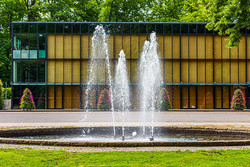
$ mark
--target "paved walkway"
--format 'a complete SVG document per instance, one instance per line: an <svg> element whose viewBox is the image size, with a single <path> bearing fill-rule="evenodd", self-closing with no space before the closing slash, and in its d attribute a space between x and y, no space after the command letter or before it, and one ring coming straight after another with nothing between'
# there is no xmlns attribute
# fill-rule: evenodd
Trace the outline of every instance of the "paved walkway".
<svg viewBox="0 0 250 167"><path fill-rule="evenodd" d="M225 150L230 149L234 150L243 149L250 149L250 146L233 146L213 147L68 147L50 146L46 146L26 145L22 145L4 144L0 144L0 148L4 148L21 149L27 150L31 149L38 150L63 150L71 152L98 152L117 151L178 151L178 150L183 151L190 150L188 151L207 150Z"/></svg>
<svg viewBox="0 0 250 167"><path fill-rule="evenodd" d="M60 112L0 112L0 128L3 127L51 127L74 126L85 126L89 127L98 126L112 126L113 124L112 113L110 112L66 112L58 113ZM250 112L156 112L154 118L155 122L155 126L215 126L236 127L250 128ZM143 123L143 116L141 112L127 112L124 118L125 126L141 126ZM119 113L115 113L115 126L122 126L122 115ZM145 115L146 120L145 124L149 126L151 125L151 114L149 113Z"/></svg>

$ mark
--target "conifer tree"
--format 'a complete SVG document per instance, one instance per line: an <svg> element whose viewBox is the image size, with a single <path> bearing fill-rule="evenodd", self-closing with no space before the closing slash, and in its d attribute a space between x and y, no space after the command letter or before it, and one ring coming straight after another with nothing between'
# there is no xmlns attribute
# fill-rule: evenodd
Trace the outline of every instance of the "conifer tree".
<svg viewBox="0 0 250 167"><path fill-rule="evenodd" d="M231 107L231 109L240 110L244 109L246 108L245 104L245 100L243 92L242 93L241 89L237 89L237 91L236 89L232 98Z"/></svg>
<svg viewBox="0 0 250 167"><path fill-rule="evenodd" d="M168 92L165 88L163 88L160 93L158 99L157 104L157 108L161 110L167 110L171 108L170 98Z"/></svg>
<svg viewBox="0 0 250 167"><path fill-rule="evenodd" d="M28 109L32 110L30 109L34 109L36 108L35 103L34 101L32 92L27 88L23 91L23 94L21 98L20 104L20 108L24 110L25 109L29 110Z"/></svg>
<svg viewBox="0 0 250 167"><path fill-rule="evenodd" d="M111 109L111 101L109 91L105 88L104 88L101 93L98 101L97 108L100 110L107 110Z"/></svg>

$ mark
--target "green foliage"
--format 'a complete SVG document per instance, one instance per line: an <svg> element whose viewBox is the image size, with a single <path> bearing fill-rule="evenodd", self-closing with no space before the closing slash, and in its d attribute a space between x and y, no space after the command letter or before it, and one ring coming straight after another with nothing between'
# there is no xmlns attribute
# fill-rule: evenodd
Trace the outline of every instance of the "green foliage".
<svg viewBox="0 0 250 167"><path fill-rule="evenodd" d="M27 88L23 91L23 94L21 98L20 104L20 108L23 109L31 109L29 110L34 109L36 108L35 103L34 101L32 92Z"/></svg>
<svg viewBox="0 0 250 167"><path fill-rule="evenodd" d="M236 89L232 98L231 107L231 109L241 110L246 108L244 95L242 91L240 90L242 89L237 89L237 91Z"/></svg>
<svg viewBox="0 0 250 167"><path fill-rule="evenodd" d="M109 92L106 88L104 88L101 93L98 101L97 108L100 110L107 110L111 109L111 101L110 97Z"/></svg>
<svg viewBox="0 0 250 167"><path fill-rule="evenodd" d="M228 34L229 36L228 38L229 42L228 47L233 47L238 45L241 39L241 29L248 28L250 28L250 4L249 0L215 0L217 1L211 0L203 0L203 3L202 3L205 7L204 13L206 14L208 18L208 22L209 22L206 27L210 30L214 29L216 32L217 30L220 35L224 35ZM228 25L233 23L237 23L233 26L229 26L231 25Z"/></svg>
<svg viewBox="0 0 250 167"><path fill-rule="evenodd" d="M2 95L2 81L0 79L0 111L2 109L3 101L3 99L1 95Z"/></svg>
<svg viewBox="0 0 250 167"><path fill-rule="evenodd" d="M157 108L161 110L167 110L171 108L171 105L168 91L164 88L163 88L160 93L158 99L157 104Z"/></svg>
<svg viewBox="0 0 250 167"><path fill-rule="evenodd" d="M64 151L58 150L54 151L42 150L34 150L26 147L23 149L0 149L0 162L1 166L23 166L27 167L62 166L119 166L160 166L158 167L167 166L190 166L223 167L221 166L228 167L242 166L248 167L250 163L249 155L250 153L250 149L228 150L211 150L207 151L203 150L197 151L133 151L117 151L88 153L84 153ZM89 151L97 149L98 150L103 151L104 148L85 148ZM74 151L78 151L77 147Z"/></svg>
<svg viewBox="0 0 250 167"><path fill-rule="evenodd" d="M7 88L7 99L11 99L11 95L12 91L11 93L11 87ZM2 88L2 98L5 99L6 92L6 88Z"/></svg>

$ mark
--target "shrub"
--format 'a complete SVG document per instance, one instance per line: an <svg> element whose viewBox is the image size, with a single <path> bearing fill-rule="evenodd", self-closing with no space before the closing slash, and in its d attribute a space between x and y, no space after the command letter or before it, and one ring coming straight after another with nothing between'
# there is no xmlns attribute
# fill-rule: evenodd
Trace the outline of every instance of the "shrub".
<svg viewBox="0 0 250 167"><path fill-rule="evenodd" d="M29 110L34 109L36 108L33 97L32 93L27 87L23 92L23 94L21 98L20 104L20 108L23 109L31 109Z"/></svg>
<svg viewBox="0 0 250 167"><path fill-rule="evenodd" d="M0 79L0 109L2 109L3 102L2 93L2 81Z"/></svg>
<svg viewBox="0 0 250 167"><path fill-rule="evenodd" d="M41 92L39 98L37 102L37 108L40 109L44 109L45 108L44 104L45 106L45 96L44 92Z"/></svg>
<svg viewBox="0 0 250 167"><path fill-rule="evenodd" d="M241 110L246 108L245 104L245 100L243 92L239 89L237 89L237 91L236 89L232 98L231 107L231 109Z"/></svg>
<svg viewBox="0 0 250 167"><path fill-rule="evenodd" d="M169 96L168 91L164 88L163 88L160 93L158 99L157 104L157 108L161 110L167 110L171 108L171 105Z"/></svg>
<svg viewBox="0 0 250 167"><path fill-rule="evenodd" d="M111 109L111 101L110 97L109 92L106 88L104 88L101 93L98 101L97 108L100 110L107 110Z"/></svg>
<svg viewBox="0 0 250 167"><path fill-rule="evenodd" d="M11 99L11 87L10 87L8 88L7 89L7 99ZM2 88L2 98L5 99L6 89L7 88Z"/></svg>

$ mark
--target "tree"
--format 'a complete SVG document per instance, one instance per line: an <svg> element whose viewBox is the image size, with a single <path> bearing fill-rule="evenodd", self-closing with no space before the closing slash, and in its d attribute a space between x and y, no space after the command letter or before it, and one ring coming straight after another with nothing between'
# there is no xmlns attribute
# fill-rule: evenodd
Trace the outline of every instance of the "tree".
<svg viewBox="0 0 250 167"><path fill-rule="evenodd" d="M21 98L20 104L20 108L23 109L28 109L26 110L31 109L29 110L34 109L36 108L35 103L34 101L32 92L27 88L23 91L23 94Z"/></svg>
<svg viewBox="0 0 250 167"><path fill-rule="evenodd" d="M167 110L171 108L171 106L170 99L168 91L164 88L163 88L160 93L158 99L157 104L157 108L161 110Z"/></svg>
<svg viewBox="0 0 250 167"><path fill-rule="evenodd" d="M97 108L100 110L107 110L111 109L111 101L110 97L109 92L106 88L104 88L101 93L98 101Z"/></svg>
<svg viewBox="0 0 250 167"><path fill-rule="evenodd" d="M22 21L25 13L25 8L23 3L19 0L3 0L1 1L0 2L0 77L4 83L5 82L11 83L11 25L12 21Z"/></svg>
<svg viewBox="0 0 250 167"><path fill-rule="evenodd" d="M246 108L245 103L244 93L240 90L242 89L237 89L237 91L236 89L232 98L231 107L231 109L240 110L244 109Z"/></svg>
<svg viewBox="0 0 250 167"><path fill-rule="evenodd" d="M206 27L210 30L215 29L213 30L218 31L219 35L229 35L228 39L229 41L228 47L233 47L238 45L241 39L241 31L247 28L250 28L250 4L249 0L203 0L202 3L204 6L204 12L207 16L208 18L208 22L209 22Z"/></svg>
<svg viewBox="0 0 250 167"><path fill-rule="evenodd" d="M100 5L101 10L99 16L99 21L104 22L135 22L146 21L147 17L145 17L149 14L149 10L151 5L152 0L125 0L127 1L119 0L105 0L107 1L103 1Z"/></svg>

